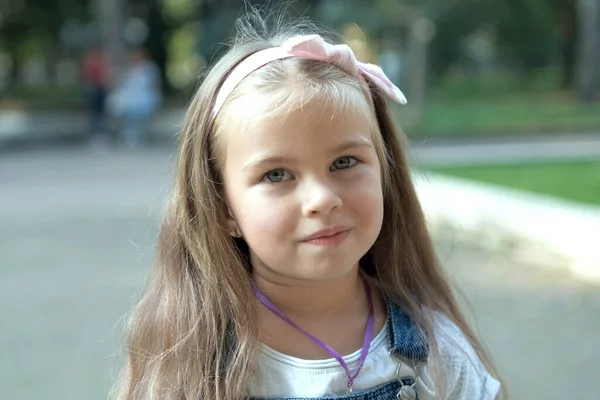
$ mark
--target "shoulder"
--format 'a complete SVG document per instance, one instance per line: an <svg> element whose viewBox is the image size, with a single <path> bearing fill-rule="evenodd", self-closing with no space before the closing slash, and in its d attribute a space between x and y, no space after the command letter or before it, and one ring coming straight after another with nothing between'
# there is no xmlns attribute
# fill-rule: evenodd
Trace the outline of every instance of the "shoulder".
<svg viewBox="0 0 600 400"><path fill-rule="evenodd" d="M433 316L435 336L439 351L439 362L446 381L446 391L448 400L469 399L487 400L496 398L500 388L500 384L487 370L467 338L457 325L444 315L434 311Z"/></svg>

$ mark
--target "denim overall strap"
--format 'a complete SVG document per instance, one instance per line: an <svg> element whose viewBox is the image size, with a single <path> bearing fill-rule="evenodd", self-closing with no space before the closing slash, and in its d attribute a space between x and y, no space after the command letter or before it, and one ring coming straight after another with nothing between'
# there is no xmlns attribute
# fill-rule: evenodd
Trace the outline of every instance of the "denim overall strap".
<svg viewBox="0 0 600 400"><path fill-rule="evenodd" d="M418 400L419 398L416 386L418 379L418 366L426 362L428 357L429 347L425 336L423 332L419 327L399 305L387 298L386 299L388 315L388 324L390 343L390 357L398 363L397 373L398 387L393 398L402 400L407 399L411 399ZM400 373L402 364L405 364L412 369L414 373L406 376Z"/></svg>
<svg viewBox="0 0 600 400"><path fill-rule="evenodd" d="M391 300L386 299L388 314L391 345L391 349L390 353L413 360L416 363L423 363L427 360L429 349L427 341L424 334L418 326L414 323L403 309Z"/></svg>

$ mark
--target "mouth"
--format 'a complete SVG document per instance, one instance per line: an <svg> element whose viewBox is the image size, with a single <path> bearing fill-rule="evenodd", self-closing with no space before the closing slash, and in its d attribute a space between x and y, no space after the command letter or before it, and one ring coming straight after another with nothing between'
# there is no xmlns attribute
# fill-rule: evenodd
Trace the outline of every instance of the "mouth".
<svg viewBox="0 0 600 400"><path fill-rule="evenodd" d="M302 239L302 242L310 244L324 246L329 245L333 245L341 243L348 235L351 229L347 228L333 228L319 231L313 234Z"/></svg>

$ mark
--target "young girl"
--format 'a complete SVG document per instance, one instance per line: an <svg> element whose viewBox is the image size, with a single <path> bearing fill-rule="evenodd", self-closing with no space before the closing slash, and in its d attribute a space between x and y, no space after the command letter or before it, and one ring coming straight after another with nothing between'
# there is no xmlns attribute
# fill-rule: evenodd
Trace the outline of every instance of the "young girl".
<svg viewBox="0 0 600 400"><path fill-rule="evenodd" d="M190 105L181 139L175 189L160 231L157 264L130 324L128 355L117 397L121 399L188 399L217 400L266 399L495 399L500 386L485 352L459 310L449 284L439 266L411 180L401 135L395 128L385 101L405 102L404 96L376 66L359 62L348 46L331 44L308 27L283 28L267 39L243 28L233 46L211 70Z"/></svg>

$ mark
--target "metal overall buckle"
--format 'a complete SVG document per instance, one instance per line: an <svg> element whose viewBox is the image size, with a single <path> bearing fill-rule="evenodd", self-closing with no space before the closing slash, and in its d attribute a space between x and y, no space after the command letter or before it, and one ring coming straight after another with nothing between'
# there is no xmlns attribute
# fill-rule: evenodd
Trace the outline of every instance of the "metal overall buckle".
<svg viewBox="0 0 600 400"><path fill-rule="evenodd" d="M418 373L417 366L414 361L414 359L411 360L413 365L412 369L414 376L406 375L408 376L402 376L400 372L403 365L403 360L397 355L390 350L389 353L390 357L394 359L398 364L396 371L396 377L399 382L401 386L397 394L396 395L396 399L401 400L416 400L417 396L416 387L418 380ZM404 380L412 382L410 384L405 384Z"/></svg>

